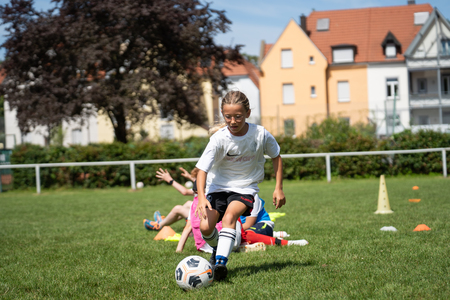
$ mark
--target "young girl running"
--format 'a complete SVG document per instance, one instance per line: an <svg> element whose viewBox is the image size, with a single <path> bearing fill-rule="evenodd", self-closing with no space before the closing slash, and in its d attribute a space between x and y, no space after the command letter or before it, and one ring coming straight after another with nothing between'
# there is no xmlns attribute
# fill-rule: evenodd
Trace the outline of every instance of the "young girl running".
<svg viewBox="0 0 450 300"><path fill-rule="evenodd" d="M200 228L203 237L208 244L216 249L214 273L214 278L219 281L225 279L227 275L227 261L236 237L236 222L241 215L249 216L253 207L254 197L259 190L258 185L264 178L264 172L265 154L272 158L273 166L276 178L276 184L273 196L273 203L277 209L283 206L286 201L282 186L282 160L280 154L280 148L274 137L261 126L248 123L244 120L249 117L251 112L248 98L242 93L238 91L230 91L223 97L221 105L221 112L227 126L218 130L211 138L196 166L200 169L197 176L198 202L196 213L201 220ZM221 220L223 228L219 234L215 227L216 223ZM208 171L212 173L207 188L206 181Z"/></svg>

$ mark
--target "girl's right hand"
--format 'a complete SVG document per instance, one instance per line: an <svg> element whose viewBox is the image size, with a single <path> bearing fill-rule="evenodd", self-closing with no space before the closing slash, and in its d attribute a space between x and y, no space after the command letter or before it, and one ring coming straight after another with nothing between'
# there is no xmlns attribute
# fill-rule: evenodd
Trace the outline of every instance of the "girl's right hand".
<svg viewBox="0 0 450 300"><path fill-rule="evenodd" d="M199 219L205 219L207 218L206 209L207 207L209 210L213 210L212 209L211 203L204 197L200 197L199 195L198 200L198 204L196 209L195 214Z"/></svg>

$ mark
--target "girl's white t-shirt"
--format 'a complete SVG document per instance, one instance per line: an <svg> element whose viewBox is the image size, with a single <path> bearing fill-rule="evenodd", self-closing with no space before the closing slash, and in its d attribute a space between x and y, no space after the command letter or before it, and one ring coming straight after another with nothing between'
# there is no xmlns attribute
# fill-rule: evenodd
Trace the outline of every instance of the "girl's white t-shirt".
<svg viewBox="0 0 450 300"><path fill-rule="evenodd" d="M235 136L230 133L227 127L222 128L212 135L208 144L197 164L196 167L203 171L208 173L208 181L205 193L210 193L224 191L231 191L242 194L252 194L253 196L259 191L258 184L264 180L264 172L265 154L272 158L277 157L280 153L280 148L274 137L262 126L248 123L249 127L247 133L243 136Z"/></svg>

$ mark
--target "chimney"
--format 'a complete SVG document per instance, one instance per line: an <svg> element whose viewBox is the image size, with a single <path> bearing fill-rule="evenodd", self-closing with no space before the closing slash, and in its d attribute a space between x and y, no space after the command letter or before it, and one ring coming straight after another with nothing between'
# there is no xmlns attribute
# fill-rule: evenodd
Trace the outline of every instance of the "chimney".
<svg viewBox="0 0 450 300"><path fill-rule="evenodd" d="M415 5L415 3L416 5L415 0L408 0L407 3L409 5Z"/></svg>
<svg viewBox="0 0 450 300"><path fill-rule="evenodd" d="M258 60L258 65L260 68L262 60L264 59L265 51L265 44L266 46L265 40L261 40L260 49L260 54Z"/></svg>
<svg viewBox="0 0 450 300"><path fill-rule="evenodd" d="M307 33L307 28L306 17L303 13L300 17L300 26L305 33Z"/></svg>

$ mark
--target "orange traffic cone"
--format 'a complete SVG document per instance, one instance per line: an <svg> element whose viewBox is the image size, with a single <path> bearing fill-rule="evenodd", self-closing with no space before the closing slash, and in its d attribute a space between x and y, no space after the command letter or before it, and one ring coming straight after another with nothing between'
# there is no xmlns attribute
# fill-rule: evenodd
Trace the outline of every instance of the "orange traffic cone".
<svg viewBox="0 0 450 300"><path fill-rule="evenodd" d="M431 230L428 226L424 224L421 224L417 226L413 231L427 231Z"/></svg>
<svg viewBox="0 0 450 300"><path fill-rule="evenodd" d="M164 226L158 233L154 238L154 240L163 240L167 238L168 237L173 236L177 233L169 226Z"/></svg>

